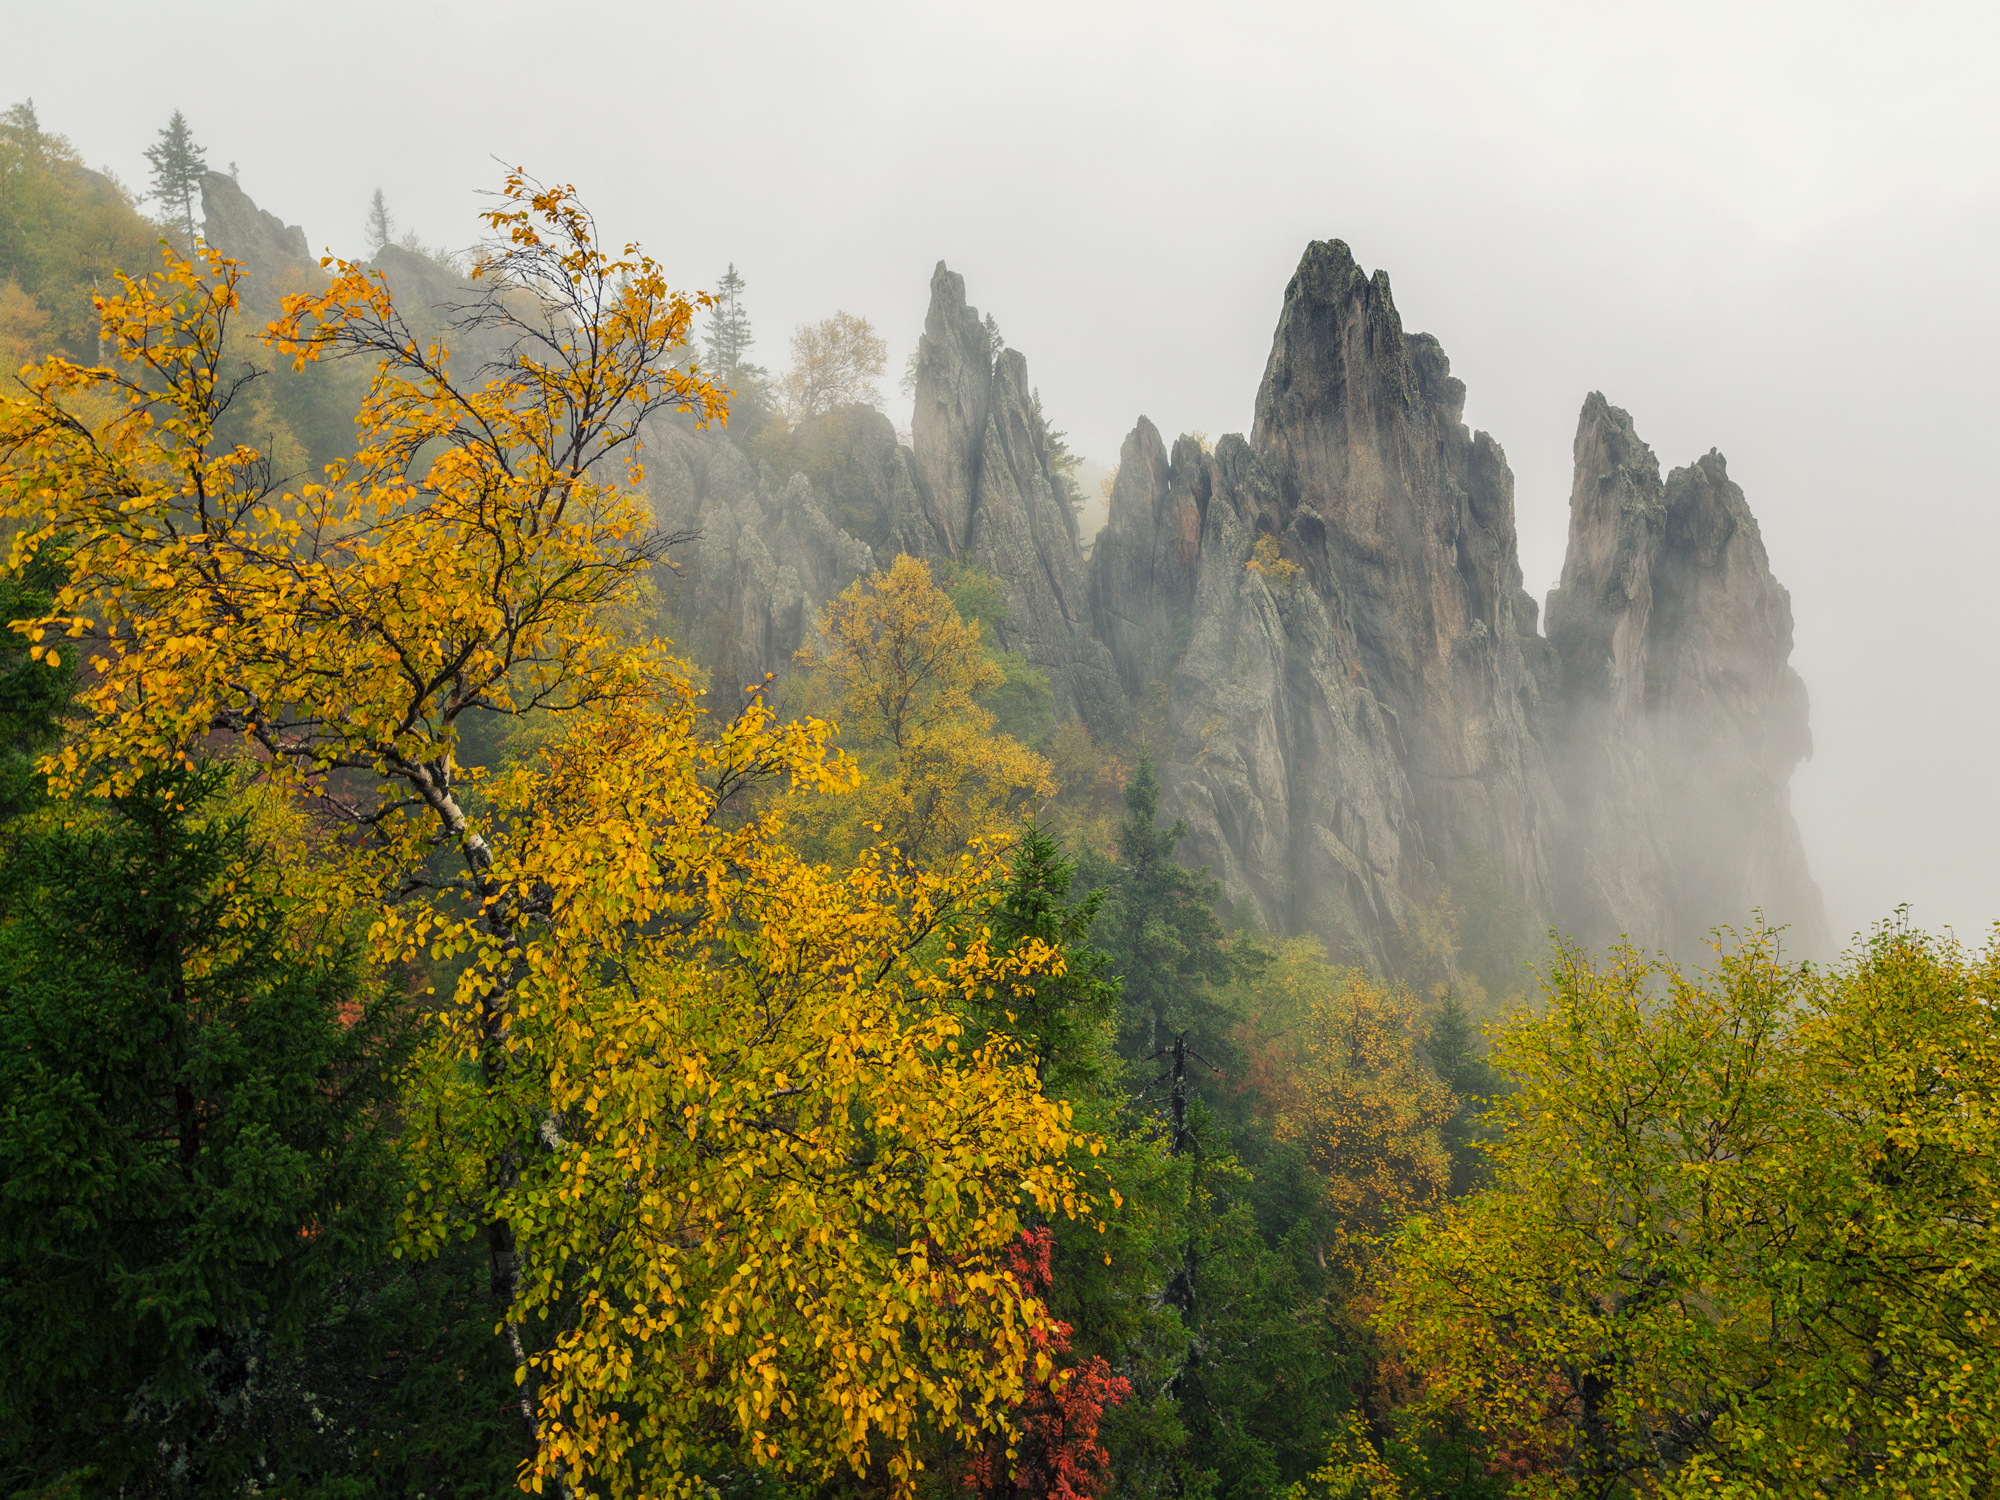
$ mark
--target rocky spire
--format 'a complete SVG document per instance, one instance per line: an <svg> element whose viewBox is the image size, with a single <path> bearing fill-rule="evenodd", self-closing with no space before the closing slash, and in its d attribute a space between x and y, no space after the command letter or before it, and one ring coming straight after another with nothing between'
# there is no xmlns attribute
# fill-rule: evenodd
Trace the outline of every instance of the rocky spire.
<svg viewBox="0 0 2000 1500"><path fill-rule="evenodd" d="M1075 520L1020 351L994 350L977 310L966 303L963 279L940 262L932 279L930 304L918 353L917 395L912 427L915 470L934 545L914 550L937 561L970 561L992 572L1000 582L1010 613L996 631L1001 644L1047 676L1059 718L1082 718L1100 735L1117 730L1123 719L1123 701L1109 655L1092 631Z"/></svg>
<svg viewBox="0 0 2000 1500"><path fill-rule="evenodd" d="M1753 908L1792 928L1792 942L1810 953L1830 944L1820 893L1810 875L1789 802L1789 776L1811 749L1806 687L1789 664L1793 629L1788 592L1773 578L1756 520L1717 451L1660 478L1659 464L1625 413L1594 392L1584 403L1576 437L1568 549L1560 585L1548 598L1548 633L1562 666L1554 728L1570 815L1561 876L1565 929L1592 940L1627 935L1643 946L1698 953L1711 927L1748 921Z"/></svg>

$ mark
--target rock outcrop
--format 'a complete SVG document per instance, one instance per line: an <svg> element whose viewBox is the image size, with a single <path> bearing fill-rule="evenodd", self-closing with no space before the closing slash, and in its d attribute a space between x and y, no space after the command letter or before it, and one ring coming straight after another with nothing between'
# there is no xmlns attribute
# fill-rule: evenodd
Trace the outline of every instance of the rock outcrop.
<svg viewBox="0 0 2000 1500"><path fill-rule="evenodd" d="M274 287L309 269L318 269L302 226L286 225L279 217L259 208L232 176L211 171L202 178L203 239L221 252L243 263L247 277L255 286Z"/></svg>
<svg viewBox="0 0 2000 1500"><path fill-rule="evenodd" d="M994 350L977 310L966 303L963 278L940 262L932 278L930 303L918 352L912 454L928 532L902 538L916 556L977 563L999 579L1010 615L997 629L1000 644L1048 677L1058 718L1081 718L1100 736L1122 727L1125 706L1110 656L1094 633L1074 515L1056 470L1048 433L1019 350Z"/></svg>
<svg viewBox="0 0 2000 1500"><path fill-rule="evenodd" d="M1625 413L1594 392L1583 406L1577 434L1568 549L1560 584L1548 598L1548 630L1562 673L1551 736L1563 763L1570 819L1559 878L1565 930L1598 941L1622 935L1676 952L1698 951L1711 927L1746 921L1754 908L1791 928L1790 941L1812 952L1829 944L1823 911L1789 807L1788 778L1811 749L1806 688L1789 663L1793 627L1788 593L1772 575L1756 521L1717 451L1665 477Z"/></svg>
<svg viewBox="0 0 2000 1500"><path fill-rule="evenodd" d="M753 418L738 436L663 415L646 432L647 492L662 530L688 537L659 579L669 633L708 674L722 710L767 673L785 674L828 600L901 552L995 574L1009 610L996 635L1049 681L1055 713L1115 742L1137 723L1165 733L1162 812L1189 825L1179 856L1211 867L1236 918L1324 939L1337 958L1406 974L1451 900L1470 963L1510 985L1550 927L1597 943L1618 937L1698 958L1709 927L1763 911L1808 952L1827 946L1826 924L1788 805L1788 777L1810 747L1805 688L1789 664L1792 618L1745 500L1716 452L1665 477L1624 413L1591 395L1576 440L1568 556L1543 635L1518 562L1512 478L1499 444L1463 425L1464 390L1435 338L1403 330L1385 274L1365 275L1345 244L1312 243L1287 290L1249 435L1171 444L1143 416L1124 443L1106 522L1085 564L1068 485L1020 352L996 348L960 277L938 264L918 356L910 445L865 405L825 413L790 431ZM250 267L252 303L317 274L302 231L258 210L229 177L204 184L209 239ZM417 334L444 333L461 373L505 353L453 324L475 289L443 264L394 246L375 261Z"/></svg>
<svg viewBox="0 0 2000 1500"><path fill-rule="evenodd" d="M647 492L662 531L687 537L660 576L668 633L687 657L707 671L718 711L733 711L744 689L761 682L766 672L783 673L816 624L821 608L856 579L876 570L872 549L830 521L823 496L803 473L777 481L768 468L756 466L718 429L696 430L683 420L660 418L649 424L645 452ZM886 430L887 419L867 413Z"/></svg>
<svg viewBox="0 0 2000 1500"><path fill-rule="evenodd" d="M1337 954L1388 971L1408 962L1412 917L1446 894L1503 951L1539 928L1698 955L1708 928L1761 907L1809 951L1825 944L1825 925L1788 808L1788 775L1808 747L1804 688L1790 668L1791 617L1742 496L1714 454L1665 481L1624 417L1593 396L1579 437L1569 559L1542 639L1517 558L1512 478L1498 444L1461 423L1465 392L1435 338L1403 332L1385 275L1366 276L1339 241L1310 245L1287 292L1249 438L1225 437L1209 455L1184 438L1167 460L1159 435L1144 418L1125 443L1109 521L1091 556L1092 617L1129 696L1166 692L1169 741L1163 810L1189 823L1185 854L1212 867L1239 916L1322 937Z"/></svg>
<svg viewBox="0 0 2000 1500"><path fill-rule="evenodd" d="M1342 955L1385 969L1414 903L1427 905L1473 870L1493 869L1530 910L1550 905L1548 836L1557 805L1531 721L1539 691L1519 642L1521 585L1508 469L1497 444L1460 423L1464 392L1434 339L1404 335L1385 275L1365 276L1339 241L1311 245L1288 291L1248 440L1226 437L1209 456L1184 439L1161 474L1157 437L1144 422L1127 442L1107 528L1092 553L1093 603L1128 692L1169 670L1167 806L1189 822L1188 854L1211 865L1243 915L1280 931L1315 931Z"/></svg>

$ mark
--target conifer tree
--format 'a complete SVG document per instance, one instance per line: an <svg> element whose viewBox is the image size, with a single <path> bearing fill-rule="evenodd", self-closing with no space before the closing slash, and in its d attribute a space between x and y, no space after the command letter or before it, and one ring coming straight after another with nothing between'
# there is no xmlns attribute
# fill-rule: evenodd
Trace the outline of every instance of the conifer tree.
<svg viewBox="0 0 2000 1500"><path fill-rule="evenodd" d="M394 241L394 221L386 205L386 200L382 189L377 186L372 196L365 231L367 245L372 254L379 254L381 250Z"/></svg>
<svg viewBox="0 0 2000 1500"><path fill-rule="evenodd" d="M1214 986L1234 977L1238 966L1213 907L1221 892L1212 878L1174 862L1173 854L1188 830L1183 822L1162 828L1156 818L1161 785L1149 754L1142 753L1124 795L1128 815L1118 831L1118 862L1089 861L1083 873L1087 882L1104 885L1111 894L1099 935L1124 983L1120 1047L1130 1059L1147 1058L1179 1032L1194 1028L1193 1043L1215 1057L1214 1044L1222 1041L1216 1023Z"/></svg>
<svg viewBox="0 0 2000 1500"><path fill-rule="evenodd" d="M152 168L152 198L159 204L167 227L181 238L183 250L191 251L197 237L195 207L207 169L205 149L196 142L184 114L176 108L167 126L160 131L157 142L144 152Z"/></svg>
<svg viewBox="0 0 2000 1500"><path fill-rule="evenodd" d="M733 379L736 371L747 367L748 355L754 343L751 321L741 300L746 283L732 261L718 284L704 342L711 369L726 379Z"/></svg>
<svg viewBox="0 0 2000 1500"><path fill-rule="evenodd" d="M294 947L244 818L205 817L223 771L148 770L103 820L12 830L0 874L0 1205L0 1332L10 1349L11 1374L0 1386L0 1491L30 1490L89 1466L105 1493L237 1493L268 1476L271 1422L283 1420L267 1380L272 1361L323 1317L333 1277L378 1255L402 1192L384 1134L399 1052L392 1000L361 994L351 945L324 957Z"/></svg>

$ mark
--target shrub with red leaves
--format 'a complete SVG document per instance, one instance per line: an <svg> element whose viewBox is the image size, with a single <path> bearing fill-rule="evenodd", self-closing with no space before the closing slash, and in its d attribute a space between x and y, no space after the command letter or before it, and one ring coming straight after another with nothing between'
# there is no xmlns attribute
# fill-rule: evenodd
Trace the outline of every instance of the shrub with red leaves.
<svg viewBox="0 0 2000 1500"><path fill-rule="evenodd" d="M1036 1353L1046 1353L1056 1365L1047 1379L1036 1378L1032 1354L1026 1375L1027 1395L1013 1416L1019 1435L1011 1470L1004 1442L992 1441L969 1463L965 1478L967 1491L981 1500L1095 1500L1110 1477L1109 1455L1098 1439L1098 1425L1106 1408L1120 1404L1131 1394L1130 1382L1112 1375L1108 1363L1098 1356L1064 1367L1060 1358L1070 1351L1070 1325L1057 1322L1037 1337ZM1009 1269L1024 1290L1040 1294L1052 1285L1050 1259L1052 1236L1047 1228L1026 1231L1008 1252Z"/></svg>

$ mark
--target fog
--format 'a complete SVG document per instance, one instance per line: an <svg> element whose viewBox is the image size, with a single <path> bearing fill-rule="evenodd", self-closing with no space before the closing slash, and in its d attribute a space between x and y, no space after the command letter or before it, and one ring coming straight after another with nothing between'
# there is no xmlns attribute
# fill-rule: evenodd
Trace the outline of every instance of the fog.
<svg viewBox="0 0 2000 1500"><path fill-rule="evenodd" d="M1108 466L1140 412L1168 432L1246 430L1282 292L1307 239L1337 237L1391 276L1406 327L1438 336L1470 390L1466 419L1500 439L1512 463L1527 586L1540 597L1561 568L1575 415L1592 388L1626 408L1668 468L1720 447L1759 517L1775 573L1790 588L1818 750L1794 780L1794 804L1837 933L1911 903L1918 921L1976 936L2000 913L2000 799L1992 769L1999 482L1988 451L2000 302L1992 269L2000 222L2000 119L1990 74L2000 27L1994 6L1470 4L827 6L409 4L44 7L9 15L0 104L33 96L43 123L138 188L145 147L175 107L261 206L306 229L312 247L358 256L372 189L430 244L466 245L503 162L579 186L611 238L641 240L683 284L710 285L731 260L745 274L762 363L782 368L789 329L840 308L869 317L890 342L888 394L920 328L931 267L943 257L1025 357L1051 418L1085 457Z"/></svg>

